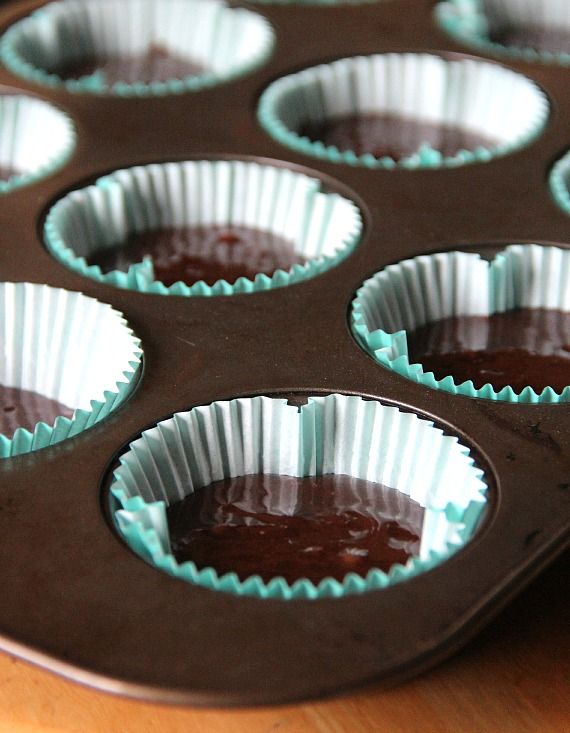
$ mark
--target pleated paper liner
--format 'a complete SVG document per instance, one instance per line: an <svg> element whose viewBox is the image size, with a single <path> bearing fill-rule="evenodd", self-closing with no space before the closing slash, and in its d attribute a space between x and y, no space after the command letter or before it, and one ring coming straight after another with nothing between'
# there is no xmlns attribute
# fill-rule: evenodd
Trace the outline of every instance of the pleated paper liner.
<svg viewBox="0 0 570 733"><path fill-rule="evenodd" d="M0 365L0 384L4 387L28 390L73 409L73 417L58 416L52 424L39 421L31 431L20 426L11 436L0 435L0 457L4 458L44 448L76 435L102 420L122 404L135 384L141 361L140 342L128 326L122 314L108 305L79 293L37 284L0 282L0 337L4 350L4 357Z"/></svg>
<svg viewBox="0 0 570 733"><path fill-rule="evenodd" d="M470 397L521 403L553 403L570 401L570 385L559 392L548 386L539 394L529 385L518 393L509 385L497 392L490 383L478 388L469 380L458 385L450 375L438 381L432 372L424 371L422 365L409 361L407 334L419 327L451 316L484 316L520 308L544 308L570 312L570 250L549 246L515 244L508 247L490 263L482 259L477 253L451 252L416 257L385 268L364 283L352 304L351 322L353 331L361 346L381 365L427 387Z"/></svg>
<svg viewBox="0 0 570 733"><path fill-rule="evenodd" d="M54 106L36 98L23 95L0 95L0 193L8 193L13 190L32 183L51 174L61 168L71 156L75 146L76 134L70 118Z"/></svg>
<svg viewBox="0 0 570 733"><path fill-rule="evenodd" d="M481 52L490 53L527 61L570 65L570 4L564 0L447 0L438 4L435 9L436 22L450 35L460 42ZM548 44L556 46L550 50ZM506 40L500 39L503 33ZM513 39L518 38L515 44Z"/></svg>
<svg viewBox="0 0 570 733"><path fill-rule="evenodd" d="M362 218L356 204L337 194L323 192L317 179L282 167L239 161L194 161L148 165L117 171L100 179L94 185L69 193L51 209L46 220L44 233L46 245L55 258L81 275L121 288L164 295L209 296L256 292L284 286L309 279L334 266L347 257L359 241L362 228ZM278 269L272 274L259 273L254 278L240 277L232 283L222 279L210 285L202 280L190 285L180 282L167 286L156 279L151 258L131 265L126 272L115 270L104 274L98 265L89 265L87 260L95 253L121 247L132 233L149 232L166 228L188 226L250 227L291 242L295 253L306 261L292 265L289 270Z"/></svg>
<svg viewBox="0 0 570 733"><path fill-rule="evenodd" d="M565 213L570 214L570 152L566 152L563 156L552 168L549 178L549 184L551 192L555 201L558 205Z"/></svg>
<svg viewBox="0 0 570 733"><path fill-rule="evenodd" d="M286 400L266 397L244 398L197 407L187 412L178 413L143 433L122 456L110 489L117 529L132 549L150 564L180 579L217 591L285 600L336 597L379 589L412 578L442 562L465 544L475 532L485 504L486 486L466 447L422 417L358 397L333 395L311 398L301 408L288 404ZM341 582L328 576L316 585L304 577L289 585L282 576L264 582L257 574L241 580L235 572L219 575L213 567L198 568L191 560L179 564L171 553L165 508L220 479L253 474L273 474L296 476L348 475L392 487L402 496L411 498L425 508L419 556L410 558L405 565L394 565L387 574L374 568L364 577L349 572Z"/></svg>
<svg viewBox="0 0 570 733"><path fill-rule="evenodd" d="M45 86L62 87L71 92L128 96L166 95L198 90L244 75L264 62L272 50L274 39L272 28L262 16L242 8L233 8L221 0L80 0L60 0L43 6L9 28L0 41L0 58L12 72L26 79ZM180 62L181 71L174 69L172 78L159 78L107 79L104 70L96 68L99 61L139 59L144 66L145 55L154 53L159 56L166 54ZM76 78L67 71L84 68L85 73Z"/></svg>
<svg viewBox="0 0 570 733"><path fill-rule="evenodd" d="M450 60L431 54L392 53L348 58L311 68L281 78L271 84L261 96L257 117L268 134L283 145L299 153L331 162L371 168L391 169L443 168L488 161L494 157L504 155L528 144L541 133L548 116L548 102L538 86L522 75L494 63L470 59ZM488 146L479 145L472 149L461 149L452 155L445 155L426 142L420 142L412 155L376 157L368 152L360 155L350 150L341 150L317 139L313 141L302 132L305 125L330 122L347 116L385 114L423 124L450 126L491 141Z"/></svg>

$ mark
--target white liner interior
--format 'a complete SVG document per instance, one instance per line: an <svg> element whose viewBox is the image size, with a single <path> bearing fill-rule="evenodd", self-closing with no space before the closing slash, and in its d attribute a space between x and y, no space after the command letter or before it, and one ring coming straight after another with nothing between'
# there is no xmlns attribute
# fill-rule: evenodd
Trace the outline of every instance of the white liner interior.
<svg viewBox="0 0 570 733"><path fill-rule="evenodd" d="M134 369L129 363L140 360L139 342L127 326L122 314L105 304L79 293L37 284L0 282L0 341L3 345L4 357L0 362L0 384L34 391L74 409L91 410L91 400L104 401L104 391L116 389L117 382L127 382L123 373Z"/></svg>
<svg viewBox="0 0 570 733"><path fill-rule="evenodd" d="M253 227L292 241L296 252L309 259L333 255L342 250L360 232L361 220L357 207L350 201L336 194L321 193L320 181L284 168L239 161L192 161L180 163L152 164L118 171L102 179L95 185L73 192L57 203L49 219L55 223L61 240L76 256L88 258L96 252L122 244L131 233L174 227L209 225Z"/></svg>

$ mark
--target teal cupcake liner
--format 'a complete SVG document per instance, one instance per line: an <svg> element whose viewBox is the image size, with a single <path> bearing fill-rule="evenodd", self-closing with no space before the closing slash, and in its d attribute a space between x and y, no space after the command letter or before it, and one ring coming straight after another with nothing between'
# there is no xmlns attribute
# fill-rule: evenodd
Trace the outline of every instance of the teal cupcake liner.
<svg viewBox="0 0 570 733"><path fill-rule="evenodd" d="M546 97L536 84L520 74L494 63L470 59L452 61L430 54L386 54L348 58L304 70L278 79L263 92L258 109L258 121L271 137L296 152L330 162L370 168L391 169L447 168L488 161L495 157L505 155L528 144L540 134L548 118L548 103ZM498 142L493 147L462 150L452 156L447 156L425 143L412 155L396 159L388 156L377 158L370 154L358 155L351 151L340 151L336 148L300 135L298 131L306 122L317 123L349 115L370 113L389 114L428 123L458 126Z"/></svg>
<svg viewBox="0 0 570 733"><path fill-rule="evenodd" d="M570 214L570 152L567 152L552 168L549 178L549 184L552 195L556 203L565 213Z"/></svg>
<svg viewBox="0 0 570 733"><path fill-rule="evenodd" d="M203 89L247 74L266 61L273 49L274 33L269 23L262 16L242 8L233 8L221 0L80 0L57 0L46 5L11 26L0 40L0 58L6 67L16 75L43 86L63 88L72 93L107 94L122 96L146 96L176 94ZM116 56L129 57L146 52L153 47L158 47L202 66L203 72L163 81L107 82L102 70L76 79L62 79L57 72L68 63L79 63L95 58Z"/></svg>
<svg viewBox="0 0 570 733"><path fill-rule="evenodd" d="M75 147L76 135L73 124L68 116L50 104L33 97L22 95L0 95L0 168L11 173L9 177L0 181L0 194L8 193L16 189L33 183L52 174L64 166L71 156Z"/></svg>
<svg viewBox="0 0 570 733"><path fill-rule="evenodd" d="M362 218L356 205L338 194L322 192L319 180L284 168L243 161L188 161L181 163L151 164L117 171L98 180L94 185L72 192L56 203L47 216L44 231L45 245L56 259L79 274L116 287L161 295L212 296L259 292L289 285L312 278L337 265L349 255L359 241L362 229ZM87 264L87 259L96 252L108 248L120 247L131 233L171 227L196 225L249 226L292 241L296 253L306 258L305 264L295 264L289 271L277 270L271 275L260 273L253 279L242 277L231 283L221 279L210 286L202 281L189 285L180 281L168 287L154 278L153 264L149 258L130 266L125 273L117 270L104 274L99 266Z"/></svg>
<svg viewBox="0 0 570 733"><path fill-rule="evenodd" d="M79 293L37 284L0 282L0 337L4 351L4 358L0 363L0 385L32 391L74 409L73 417L58 416L52 425L40 421L32 431L20 427L11 436L0 435L0 458L7 458L53 445L78 434L105 418L125 401L135 384L140 368L142 355L139 341L128 326L122 314L108 305Z"/></svg>
<svg viewBox="0 0 570 733"><path fill-rule="evenodd" d="M377 402L351 396L333 395L311 398L300 408L287 404L287 400L258 397L216 402L177 414L141 434L121 458L110 488L113 513L118 531L130 547L147 562L173 576L214 591L281 600L337 597L379 589L411 578L438 565L468 542L480 521L486 501L482 470L476 468L467 448L428 421ZM419 556L392 568L388 574L373 568L365 578L349 572L341 583L329 576L316 585L303 577L290 585L280 576L266 583L257 575L241 580L234 572L220 575L211 567L199 569L192 561L177 563L170 550L165 507L214 482L226 478L261 473L294 476L347 475L390 486L425 507Z"/></svg>
<svg viewBox="0 0 570 733"><path fill-rule="evenodd" d="M496 392L490 383L478 389L470 380L457 385L451 375L438 381L432 372L425 372L420 363L409 363L407 333L425 324L453 316L484 316L517 308L548 308L570 312L570 250L533 244L525 245L516 244L508 247L489 263L476 254L461 252L450 252L418 257L385 268L364 283L352 304L351 319L352 330L361 346L380 364L406 378L430 388L468 397L517 403L565 403L570 401L570 385L560 393L548 386L539 394L528 385L518 394L509 385Z"/></svg>
<svg viewBox="0 0 570 733"><path fill-rule="evenodd" d="M490 39L490 25L494 14L503 22L521 27L526 25L559 28L567 28L570 35L570 4L563 2L552 2L552 0L494 0L486 5L480 0L448 0L439 3L434 10L436 21L441 28L457 41L484 53L490 53L513 59L518 59L532 63L536 62L565 65L570 65L570 53L562 52L541 51L533 49L514 46L506 46Z"/></svg>

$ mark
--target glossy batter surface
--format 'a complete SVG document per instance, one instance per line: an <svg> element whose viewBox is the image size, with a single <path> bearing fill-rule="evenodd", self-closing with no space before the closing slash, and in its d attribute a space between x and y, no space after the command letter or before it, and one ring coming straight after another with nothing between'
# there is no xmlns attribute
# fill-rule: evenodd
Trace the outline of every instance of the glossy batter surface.
<svg viewBox="0 0 570 733"><path fill-rule="evenodd" d="M425 371L433 371L437 379L451 375L457 384L471 379L478 389L488 382L498 391L509 384L517 393L529 385L538 393L549 385L559 392L570 384L570 314L551 309L518 309L488 316L465 316L444 319L424 326L408 334L409 361L421 363Z"/></svg>
<svg viewBox="0 0 570 733"><path fill-rule="evenodd" d="M378 484L341 475L301 478L273 475L250 475L216 482L168 508L172 552L178 561L193 560L198 567L213 566L219 574L235 571L242 580L257 573L266 581L281 575L290 583L305 577L316 583L328 576L341 580L349 571L364 576L372 567L387 571L395 563L405 564L410 555L418 555L423 517L423 508L404 494Z"/></svg>

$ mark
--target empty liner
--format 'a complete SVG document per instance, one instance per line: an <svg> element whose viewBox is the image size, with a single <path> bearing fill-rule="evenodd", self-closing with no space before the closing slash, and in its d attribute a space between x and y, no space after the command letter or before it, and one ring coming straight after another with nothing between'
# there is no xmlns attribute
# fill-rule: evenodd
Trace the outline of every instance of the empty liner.
<svg viewBox="0 0 570 733"><path fill-rule="evenodd" d="M35 98L23 95L0 95L0 193L7 193L17 188L32 183L53 173L65 164L74 150L76 137L73 125L68 116L50 104Z"/></svg>
<svg viewBox="0 0 570 733"><path fill-rule="evenodd" d="M488 160L508 153L527 144L541 132L548 116L548 104L545 96L536 84L520 74L494 63L470 59L451 61L431 54L387 54L349 58L311 68L279 79L271 84L262 94L258 110L259 121L272 138L297 152L332 162L376 168L405 168L409 169L451 167ZM398 158L387 156L377 158L369 153L359 155L349 150L341 151L334 146L311 140L299 132L306 123L321 123L350 115L387 114L422 123L451 126L495 142L488 147L481 146L446 156L427 143L420 144L416 152Z"/></svg>
<svg viewBox="0 0 570 733"><path fill-rule="evenodd" d="M451 252L422 256L389 266L365 282L353 302L351 318L353 331L362 347L382 365L415 382L450 393L492 400L526 403L553 403L570 401L570 385L560 393L547 386L539 395L529 386L517 393L509 385L497 392L489 383L478 389L470 380L457 385L450 375L438 381L432 372L424 372L421 364L409 362L407 333L425 324L453 316L485 316L518 308L544 308L570 312L570 250L536 245L510 245L490 263L474 253Z"/></svg>
<svg viewBox="0 0 570 733"><path fill-rule="evenodd" d="M121 313L106 304L79 293L37 284L0 282L0 334L5 356L0 365L0 385L32 391L75 410L71 419L64 416L57 417L52 425L40 421L31 432L24 428L18 428L11 437L0 435L0 458L25 453L58 443L79 433L100 421L121 405L135 384L141 361L140 342L127 325Z"/></svg>
<svg viewBox="0 0 570 733"><path fill-rule="evenodd" d="M437 4L435 11L437 20L443 29L459 41L480 50L522 59L533 62L537 61L551 63L570 64L570 4L565 0L448 0Z"/></svg>
<svg viewBox="0 0 570 733"><path fill-rule="evenodd" d="M360 212L354 203L335 193L324 193L318 180L285 168L240 161L191 161L141 166L117 171L100 179L94 185L69 193L51 209L46 220L44 235L47 248L60 262L86 277L118 287L150 293L195 296L226 295L262 291L306 280L336 265L350 253L360 238L362 223ZM287 271L278 268L271 276L261 273L254 278L240 277L233 284L220 279L211 286L202 281L189 285L179 281L168 287L154 277L153 263L149 258L130 266L126 272L116 270L104 274L98 265L88 265L87 260L96 252L121 246L130 234L175 227L209 225L252 227L291 241L295 252L307 260L302 264L295 264Z"/></svg>
<svg viewBox="0 0 570 733"><path fill-rule="evenodd" d="M37 83L53 87L63 87L71 92L141 96L179 93L201 89L245 74L266 60L273 46L273 32L269 23L262 17L243 8L232 8L220 0L82 0L63 0L47 4L9 28L0 42L0 58L13 73ZM90 61L139 58L153 51L168 54L197 67L191 74L185 73L180 77L152 80L107 80L103 70L90 71L78 78L68 78L63 71Z"/></svg>
<svg viewBox="0 0 570 733"><path fill-rule="evenodd" d="M405 580L436 566L464 545L474 533L484 508L486 486L466 447L419 416L357 397L333 395L311 398L301 407L289 405L285 399L254 397L214 403L177 414L145 432L129 446L114 474L111 490L116 527L132 549L152 565L172 575L205 588L261 598L292 599L315 599L371 591ZM265 583L257 574L241 581L235 573L220 575L211 567L199 569L191 560L179 564L171 553L165 507L179 501L189 494L224 478L263 473L293 476L348 475L392 487L425 507L419 556L408 559L407 565L393 565L388 574L373 568L365 578L349 572L341 583L329 576L316 585L303 577L290 585L280 576Z"/></svg>

